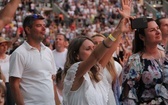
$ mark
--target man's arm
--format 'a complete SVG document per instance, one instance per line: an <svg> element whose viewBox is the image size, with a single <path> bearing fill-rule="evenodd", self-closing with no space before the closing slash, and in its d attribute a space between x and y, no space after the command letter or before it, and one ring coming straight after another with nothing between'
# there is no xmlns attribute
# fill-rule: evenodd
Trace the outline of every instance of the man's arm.
<svg viewBox="0 0 168 105"><path fill-rule="evenodd" d="M22 0L10 0L10 2L8 2L6 6L0 11L0 29L1 31L3 27L7 24L11 22L15 14L16 10L17 9L19 4L21 1Z"/></svg>
<svg viewBox="0 0 168 105"><path fill-rule="evenodd" d="M15 101L16 105L24 105L23 97L20 90L20 80L22 79L14 77L10 77L9 80L10 85L11 87L11 91Z"/></svg>

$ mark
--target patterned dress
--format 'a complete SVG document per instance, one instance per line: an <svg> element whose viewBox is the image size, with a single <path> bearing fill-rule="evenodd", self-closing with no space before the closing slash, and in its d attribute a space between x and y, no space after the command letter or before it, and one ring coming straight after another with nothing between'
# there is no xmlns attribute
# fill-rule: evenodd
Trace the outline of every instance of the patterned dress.
<svg viewBox="0 0 168 105"><path fill-rule="evenodd" d="M167 78L168 80L168 62L167 64L165 58L157 59L153 59L151 60L147 59L143 59L141 53L136 53L138 54L133 54L129 59L127 63L124 68L123 75L123 81L121 99L123 105L166 105L166 101L168 98L168 92L166 88L166 86L164 82ZM166 68L167 66L167 70ZM167 72L167 76L166 74Z"/></svg>

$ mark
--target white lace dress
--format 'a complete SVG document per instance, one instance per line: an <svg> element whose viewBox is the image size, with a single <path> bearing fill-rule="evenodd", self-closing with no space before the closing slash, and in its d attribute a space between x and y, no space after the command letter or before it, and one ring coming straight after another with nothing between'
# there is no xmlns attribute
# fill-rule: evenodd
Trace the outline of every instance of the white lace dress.
<svg viewBox="0 0 168 105"><path fill-rule="evenodd" d="M109 97L108 101L108 105L116 105L116 101L114 95L114 93L112 89L112 78L108 70L106 69L108 68L104 68L103 73L104 71L104 75L106 75L106 79L107 79L109 84L111 87L111 89L109 90L108 99Z"/></svg>
<svg viewBox="0 0 168 105"><path fill-rule="evenodd" d="M87 72L84 76L84 80L81 86L75 91L71 91L71 86L72 88L73 83L76 73L78 67L80 62L73 64L67 72L66 76L64 80L63 97L63 105L108 105L108 95L110 88L110 86L106 78L105 79L102 72L102 78L100 82L96 83L92 81L91 80L88 73Z"/></svg>
<svg viewBox="0 0 168 105"><path fill-rule="evenodd" d="M110 73L107 69L108 68L104 68L103 72L105 77L106 77L107 80L111 88L109 92L109 94L108 99L109 97L108 101L108 105L116 105L116 101L114 95L114 93L112 89L112 85L113 79ZM117 62L115 61L114 60L115 69L116 67L117 76L119 77L121 73L122 69L121 65ZM117 87L120 88L122 87Z"/></svg>

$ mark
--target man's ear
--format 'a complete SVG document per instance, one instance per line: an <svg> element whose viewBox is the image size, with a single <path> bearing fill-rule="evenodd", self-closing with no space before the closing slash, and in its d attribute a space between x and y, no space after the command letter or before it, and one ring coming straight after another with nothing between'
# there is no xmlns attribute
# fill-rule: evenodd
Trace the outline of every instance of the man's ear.
<svg viewBox="0 0 168 105"><path fill-rule="evenodd" d="M25 31L28 33L30 33L30 27L25 27Z"/></svg>

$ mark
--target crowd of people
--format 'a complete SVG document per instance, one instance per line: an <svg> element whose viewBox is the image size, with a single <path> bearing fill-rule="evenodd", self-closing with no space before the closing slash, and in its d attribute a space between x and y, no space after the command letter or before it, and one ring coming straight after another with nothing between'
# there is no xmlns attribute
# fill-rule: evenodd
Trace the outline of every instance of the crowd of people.
<svg viewBox="0 0 168 105"><path fill-rule="evenodd" d="M11 0L7 3L5 0L1 3L5 5L1 10L0 15L0 31L1 29L0 41L0 105L85 105L168 105L168 45L168 19L165 13L157 19L140 4L138 0L123 0L119 1L107 0L79 0L55 0L54 2L63 10L68 14L68 21L66 21L65 16L61 13L47 12L41 8L39 13L35 7L47 6L51 6L47 0L42 4L41 4L35 0ZM145 16L147 27L144 27L133 30L131 27L131 21L129 20Z"/></svg>

